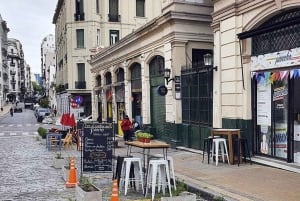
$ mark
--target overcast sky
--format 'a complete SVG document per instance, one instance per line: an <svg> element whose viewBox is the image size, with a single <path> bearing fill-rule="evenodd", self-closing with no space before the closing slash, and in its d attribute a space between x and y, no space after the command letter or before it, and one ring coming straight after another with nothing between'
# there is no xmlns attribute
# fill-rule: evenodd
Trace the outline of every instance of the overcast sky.
<svg viewBox="0 0 300 201"><path fill-rule="evenodd" d="M18 39L22 43L23 47L24 54L25 60L31 67L31 71L34 73L40 73L41 63L40 49L41 45L42 39L49 34L55 34L54 30L55 28L53 24L52 25L52 20L56 6L57 0L0 0L0 12L2 19L6 21L7 25L10 30L8 33L8 37Z"/></svg>

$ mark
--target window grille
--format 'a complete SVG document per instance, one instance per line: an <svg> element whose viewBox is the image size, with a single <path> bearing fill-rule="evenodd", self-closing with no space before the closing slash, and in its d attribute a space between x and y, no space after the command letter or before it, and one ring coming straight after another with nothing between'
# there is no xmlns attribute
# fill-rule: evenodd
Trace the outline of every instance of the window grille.
<svg viewBox="0 0 300 201"><path fill-rule="evenodd" d="M289 11L275 16L261 25L258 29L270 28L270 31L260 34L256 35L252 37L252 55L255 56L278 51L292 49L300 46L300 25L299 21L297 21L300 17L300 9L294 9ZM279 25L281 25L279 29L271 28ZM294 21L297 23L290 23ZM281 26L286 25L287 26Z"/></svg>

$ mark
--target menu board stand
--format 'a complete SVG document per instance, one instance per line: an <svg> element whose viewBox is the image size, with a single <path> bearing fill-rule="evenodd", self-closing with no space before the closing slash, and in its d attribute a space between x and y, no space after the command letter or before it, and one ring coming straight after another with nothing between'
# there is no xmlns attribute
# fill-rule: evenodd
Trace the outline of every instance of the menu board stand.
<svg viewBox="0 0 300 201"><path fill-rule="evenodd" d="M115 136L114 134L113 123L85 122L83 126L83 130L81 138L83 145L81 151L81 175L83 171L84 172L100 172L104 173L113 172L113 161L112 159L115 152L114 142Z"/></svg>

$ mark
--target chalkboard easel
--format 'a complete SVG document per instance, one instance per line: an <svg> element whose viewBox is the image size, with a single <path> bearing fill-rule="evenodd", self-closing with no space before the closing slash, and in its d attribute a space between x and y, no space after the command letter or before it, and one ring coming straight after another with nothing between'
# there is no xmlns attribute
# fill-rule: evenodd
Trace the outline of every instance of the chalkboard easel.
<svg viewBox="0 0 300 201"><path fill-rule="evenodd" d="M114 149L114 138L115 138L113 130L113 124L111 123L86 122L83 126L83 134L82 136L83 148L81 152L81 172L113 172L113 160L112 160Z"/></svg>

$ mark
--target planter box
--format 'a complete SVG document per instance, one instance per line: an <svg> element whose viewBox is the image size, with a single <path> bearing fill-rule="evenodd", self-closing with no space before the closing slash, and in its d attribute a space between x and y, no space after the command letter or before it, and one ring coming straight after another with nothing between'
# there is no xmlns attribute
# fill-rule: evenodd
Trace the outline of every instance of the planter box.
<svg viewBox="0 0 300 201"><path fill-rule="evenodd" d="M63 168L61 167L67 164L66 159L60 159L54 158L54 165L53 163L54 168L58 169Z"/></svg>
<svg viewBox="0 0 300 201"><path fill-rule="evenodd" d="M63 165L61 166L62 170L62 175L65 182L66 180L66 183L69 179L69 175L70 169L65 167L65 165ZM77 168L76 169L76 174L77 182L79 180L79 176Z"/></svg>
<svg viewBox="0 0 300 201"><path fill-rule="evenodd" d="M76 201L102 201L102 191L100 189L93 185L93 187L97 190L95 191L85 192L82 188L77 185L76 186L75 191L75 195Z"/></svg>
<svg viewBox="0 0 300 201"><path fill-rule="evenodd" d="M188 192L182 192L179 196L167 197L161 197L161 201L196 201L196 194Z"/></svg>

